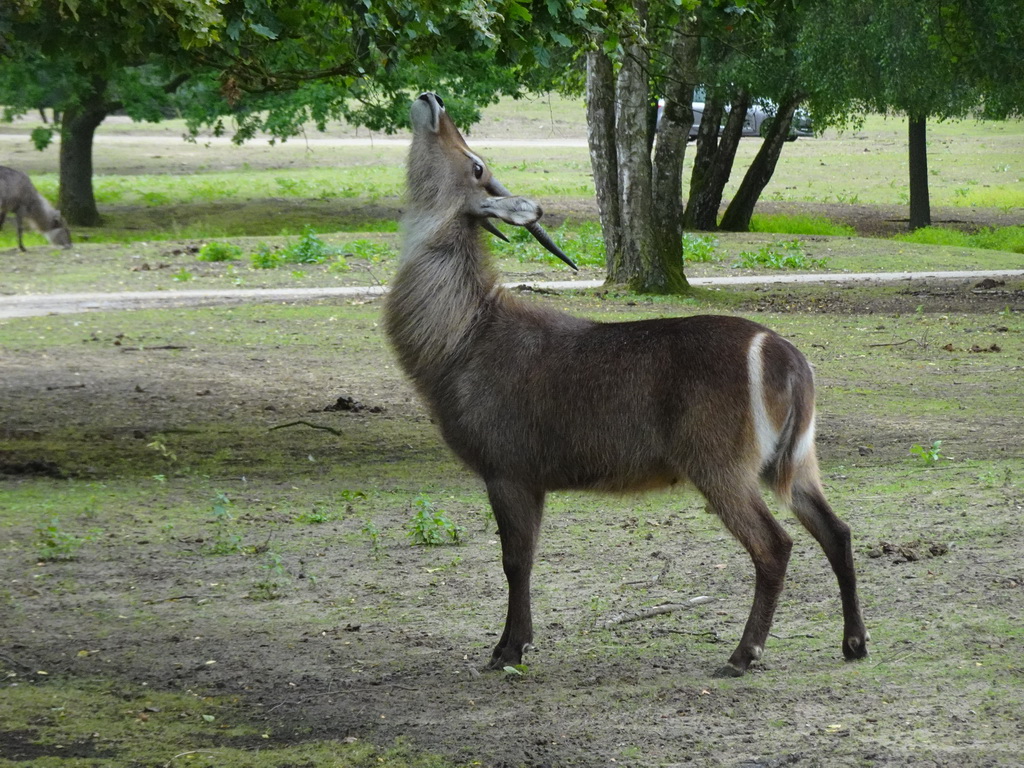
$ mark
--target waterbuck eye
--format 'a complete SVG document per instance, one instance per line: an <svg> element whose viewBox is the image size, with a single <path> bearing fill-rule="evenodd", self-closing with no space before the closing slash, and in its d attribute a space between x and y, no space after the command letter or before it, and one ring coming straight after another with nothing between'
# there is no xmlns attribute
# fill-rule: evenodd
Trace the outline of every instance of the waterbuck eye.
<svg viewBox="0 0 1024 768"><path fill-rule="evenodd" d="M474 163L473 169L474 177L478 180L482 177L484 169L480 163Z"/></svg>

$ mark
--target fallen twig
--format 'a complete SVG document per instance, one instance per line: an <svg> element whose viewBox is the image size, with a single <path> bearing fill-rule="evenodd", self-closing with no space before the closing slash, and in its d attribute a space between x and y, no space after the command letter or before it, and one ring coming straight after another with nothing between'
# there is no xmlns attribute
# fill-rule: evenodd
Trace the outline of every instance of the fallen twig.
<svg viewBox="0 0 1024 768"><path fill-rule="evenodd" d="M168 350L185 350L190 348L184 345L153 345L155 346L133 347L120 347L120 351L125 352L147 351Z"/></svg>
<svg viewBox="0 0 1024 768"><path fill-rule="evenodd" d="M697 596L683 603L669 603L651 607L632 612L618 614L603 622L603 626L607 628L618 625L642 620L712 602L715 598L708 596Z"/></svg>
<svg viewBox="0 0 1024 768"><path fill-rule="evenodd" d="M909 338L899 342L881 343L871 343L867 345L870 347L890 347L901 346L912 342L920 344L922 343L915 338Z"/></svg>
<svg viewBox="0 0 1024 768"><path fill-rule="evenodd" d="M343 433L338 429L328 426L315 424L305 420L297 420L289 423L273 426L268 429L268 431L272 431L291 427L301 425L315 429L327 431L337 436L343 436Z"/></svg>
<svg viewBox="0 0 1024 768"><path fill-rule="evenodd" d="M672 563L672 559L660 552L656 552L651 555L652 558L663 560L663 566L661 570L653 579L649 579L625 582L625 586L633 586L647 588L652 588L658 584L668 573Z"/></svg>
<svg viewBox="0 0 1024 768"><path fill-rule="evenodd" d="M917 344L922 349L927 349L929 344L929 331L926 329L921 339L912 338L908 338L898 342L880 343L873 343L867 345L870 347L892 347L901 346L912 342Z"/></svg>
<svg viewBox="0 0 1024 768"><path fill-rule="evenodd" d="M150 605L166 602L170 602L182 600L193 600L210 599L216 597L216 595L197 595L188 594L186 595L180 595L143 600L143 604Z"/></svg>

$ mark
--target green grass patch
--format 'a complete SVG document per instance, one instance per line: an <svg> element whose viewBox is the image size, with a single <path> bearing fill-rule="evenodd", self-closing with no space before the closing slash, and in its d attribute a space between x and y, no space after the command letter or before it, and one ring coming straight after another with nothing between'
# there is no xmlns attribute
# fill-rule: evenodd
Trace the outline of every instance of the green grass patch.
<svg viewBox="0 0 1024 768"><path fill-rule="evenodd" d="M806 235L847 236L856 236L855 230L850 226L836 223L824 217L818 216L797 214L791 215L778 215L754 214L751 220L750 231L783 234Z"/></svg>
<svg viewBox="0 0 1024 768"><path fill-rule="evenodd" d="M753 269L765 268L774 270L791 269L807 270L812 269L824 269L828 263L828 259L808 257L804 251L799 240L795 239L788 241L778 241L764 245L754 251L742 251L739 255L739 259L733 266L738 268Z"/></svg>
<svg viewBox="0 0 1024 768"><path fill-rule="evenodd" d="M200 247L197 259L201 261L216 262L234 260L240 258L243 254L242 248L237 245L218 241L207 243Z"/></svg>
<svg viewBox="0 0 1024 768"><path fill-rule="evenodd" d="M16 763L3 760L3 764L35 768L58 766L85 768L114 765L189 766L196 768L276 768L287 765L321 768L447 768L457 764L422 752L400 743L386 749L355 740L312 739L299 744L282 744L271 730L246 722L232 697L166 692L100 680L66 680L50 677L41 669L30 680L5 684L0 700L0 741L5 755L21 754ZM84 657L102 652L83 649L80 654Z"/></svg>
<svg viewBox="0 0 1024 768"><path fill-rule="evenodd" d="M345 272L349 268L344 247L326 244L312 228L306 228L298 239L287 243L284 247L275 249L262 243L251 257L251 265L257 269L272 269L286 265L316 265L331 262L330 268L335 271Z"/></svg>
<svg viewBox="0 0 1024 768"><path fill-rule="evenodd" d="M925 227L903 235L898 235L894 239L900 241L931 245L977 248L1005 251L1024 254L1024 227L1016 226L1012 227L987 228L973 234L943 227Z"/></svg>
<svg viewBox="0 0 1024 768"><path fill-rule="evenodd" d="M603 267L605 259L604 242L599 223L593 221L573 222L566 220L560 227L548 231L554 241L570 259L580 266ZM506 232L509 242L492 239L492 250L499 259L515 260L521 263L558 262L556 258L538 245L533 236L522 227L515 227Z"/></svg>

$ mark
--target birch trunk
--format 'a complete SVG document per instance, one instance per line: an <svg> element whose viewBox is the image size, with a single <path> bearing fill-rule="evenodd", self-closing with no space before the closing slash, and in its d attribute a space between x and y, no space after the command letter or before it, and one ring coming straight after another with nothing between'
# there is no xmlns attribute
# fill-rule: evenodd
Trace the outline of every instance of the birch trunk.
<svg viewBox="0 0 1024 768"><path fill-rule="evenodd" d="M656 225L657 254L668 283L678 287L669 290L678 291L688 287L683 270L683 225L682 170L689 133L693 120L692 104L694 87L697 77L697 64L700 52L700 41L693 22L683 21L672 32L669 48L669 57L674 78L665 82L665 106L657 132L652 175L652 196Z"/></svg>
<svg viewBox="0 0 1024 768"><path fill-rule="evenodd" d="M608 278L610 282L627 284L635 291L646 291L659 282L656 276L649 274L654 251L652 199L651 194L651 160L648 148L648 132L646 112L649 100L647 74L647 52L639 42L627 45L616 83L616 128L615 133L620 207L619 216L619 228L621 239L615 260L608 265Z"/></svg>

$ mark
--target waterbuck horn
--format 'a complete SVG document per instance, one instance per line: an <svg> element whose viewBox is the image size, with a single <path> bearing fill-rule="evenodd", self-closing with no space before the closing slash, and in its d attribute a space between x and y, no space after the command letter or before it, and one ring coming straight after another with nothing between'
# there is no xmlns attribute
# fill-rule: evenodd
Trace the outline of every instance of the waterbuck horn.
<svg viewBox="0 0 1024 768"><path fill-rule="evenodd" d="M484 219L480 222L482 227L491 234L505 242L510 242L507 236L506 237L495 224L488 219Z"/></svg>
<svg viewBox="0 0 1024 768"><path fill-rule="evenodd" d="M524 225L525 229L546 249L576 271L578 271L578 267L554 242L550 236L537 222ZM491 195L499 197L513 197L514 195L493 176L487 183L485 188ZM487 230L493 234L497 234L494 229L484 225ZM499 234L502 239L506 238Z"/></svg>

